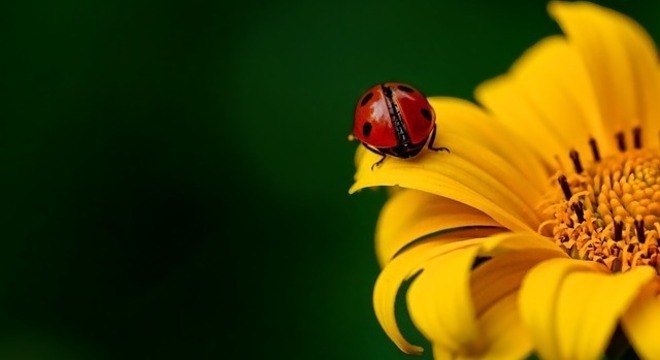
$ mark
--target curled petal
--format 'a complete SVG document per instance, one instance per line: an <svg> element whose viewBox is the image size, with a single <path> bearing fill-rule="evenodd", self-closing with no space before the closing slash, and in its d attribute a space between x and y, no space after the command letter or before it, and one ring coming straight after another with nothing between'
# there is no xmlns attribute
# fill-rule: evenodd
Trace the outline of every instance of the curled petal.
<svg viewBox="0 0 660 360"><path fill-rule="evenodd" d="M377 317L383 327L393 341L404 351L410 353L419 353L422 349L405 341L397 326L394 311L395 298L401 283L417 274L408 292L408 304L412 319L425 336L434 343L440 343L455 354L476 354L488 352L490 345L482 335L478 316L485 314L490 308L506 297L507 294L492 294L488 297L489 307L480 299L476 308L472 301L471 268L477 256L488 256L499 257L512 252L527 251L536 253L534 258L539 260L554 257L566 257L564 253L546 238L533 234L503 233L483 238L463 241L437 240L430 239L415 245L395 258L386 265L378 279L374 291L374 305ZM501 281L513 281L514 276L509 277L503 276ZM479 285L485 284L478 280ZM517 271L515 266L512 271Z"/></svg>
<svg viewBox="0 0 660 360"><path fill-rule="evenodd" d="M411 354L419 354L424 350L420 347L409 343L402 335L397 324L395 314L395 304L396 296L402 282L409 279L423 269L427 261L443 254L465 248L475 247L482 239L453 242L451 238L447 238L440 240L429 239L417 245L398 256L388 263L379 276L374 287L373 304L376 316L379 322L392 341L404 352Z"/></svg>

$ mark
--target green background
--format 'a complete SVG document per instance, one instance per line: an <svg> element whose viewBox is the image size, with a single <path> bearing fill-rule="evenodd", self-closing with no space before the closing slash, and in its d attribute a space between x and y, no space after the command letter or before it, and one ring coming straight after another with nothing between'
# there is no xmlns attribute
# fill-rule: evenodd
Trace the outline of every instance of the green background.
<svg viewBox="0 0 660 360"><path fill-rule="evenodd" d="M363 91L379 81L411 82L427 94L471 98L472 90L480 82L505 71L524 50L542 37L560 32L540 1L333 1L329 2L81 1L4 1L0 6L0 145L2 202L0 221L0 359L153 359L176 358L405 359L381 331L371 308L371 289L379 271L373 249L373 230L384 192L364 191L349 198L356 144L345 140L351 129L353 104ZM657 41L660 37L660 5L651 1L606 1L641 22ZM422 341L403 319L407 336Z"/></svg>

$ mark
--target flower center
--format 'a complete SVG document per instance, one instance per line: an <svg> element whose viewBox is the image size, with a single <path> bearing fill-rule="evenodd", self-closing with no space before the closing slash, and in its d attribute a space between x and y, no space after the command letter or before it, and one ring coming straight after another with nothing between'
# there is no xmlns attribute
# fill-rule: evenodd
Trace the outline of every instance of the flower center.
<svg viewBox="0 0 660 360"><path fill-rule="evenodd" d="M596 261L606 265L612 272L624 272L637 266L647 265L652 266L660 273L659 245L660 241L660 152L656 149L641 149L640 132L637 128L634 133L635 137L635 148L626 152L622 134L617 135L620 153L601 159L595 140L590 142L595 162L584 168L576 151L571 151L570 155L575 168L575 174L567 176L560 173L556 178L559 186L547 195L551 204L543 211L551 218L539 227L540 233L554 238L556 243L572 257L576 259Z"/></svg>

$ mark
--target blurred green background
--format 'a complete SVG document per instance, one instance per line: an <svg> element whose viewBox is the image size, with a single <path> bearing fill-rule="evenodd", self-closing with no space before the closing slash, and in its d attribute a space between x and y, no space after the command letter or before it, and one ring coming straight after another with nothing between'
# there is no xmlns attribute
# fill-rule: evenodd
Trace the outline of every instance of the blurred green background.
<svg viewBox="0 0 660 360"><path fill-rule="evenodd" d="M0 5L0 144L2 201L0 223L0 359L157 359L174 358L209 359L276 358L303 359L405 359L379 328L371 308L371 289L379 271L373 249L373 231L384 191L368 191L349 197L355 145L345 139L351 128L354 101L372 84L390 79L414 84L427 94L471 98L472 89L483 80L501 73L528 47L546 35L560 32L539 1L340 1L324 2L280 1L264 2L144 1L7 1ZM651 1L603 1L639 20L656 39L660 39L659 4ZM403 318L407 336L422 341Z"/></svg>

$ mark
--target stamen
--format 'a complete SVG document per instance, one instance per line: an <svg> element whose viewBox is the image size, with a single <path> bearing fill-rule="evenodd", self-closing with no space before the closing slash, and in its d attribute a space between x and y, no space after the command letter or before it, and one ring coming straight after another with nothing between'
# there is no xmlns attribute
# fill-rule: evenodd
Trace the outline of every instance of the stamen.
<svg viewBox="0 0 660 360"><path fill-rule="evenodd" d="M614 219L614 233L613 240L618 241L622 240L623 238L622 234L623 232L623 224L622 220L620 216L616 216Z"/></svg>
<svg viewBox="0 0 660 360"><path fill-rule="evenodd" d="M601 159L598 146L595 139L593 138L592 137L589 141L589 145L590 144L593 156L595 162L599 162Z"/></svg>
<svg viewBox="0 0 660 360"><path fill-rule="evenodd" d="M571 150L569 154L569 155L573 162L575 170L578 174L581 174L583 172L583 168L579 158L579 155L577 151L573 150Z"/></svg>
<svg viewBox="0 0 660 360"><path fill-rule="evenodd" d="M583 163L577 151L572 149L569 154L575 168L575 173L561 169L554 177L562 190L549 189L547 197L555 201L546 203L545 217L539 232L553 237L556 244L572 258L602 263L613 272L626 272L638 266L652 266L660 275L660 150L642 148L642 130L636 128L630 133L616 133L619 149L626 149L626 141L630 141L629 150L601 157L595 138L588 139L593 156ZM545 225L553 224L552 229Z"/></svg>
<svg viewBox="0 0 660 360"><path fill-rule="evenodd" d="M616 136L618 147L621 152L625 152L626 150L625 137L623 132L620 132L616 134Z"/></svg>
<svg viewBox="0 0 660 360"><path fill-rule="evenodd" d="M567 201L572 197L572 192L569 186L566 176L562 175L558 176L558 181L560 185L563 192L564 196Z"/></svg>
<svg viewBox="0 0 660 360"><path fill-rule="evenodd" d="M637 237L639 242L643 244L645 242L645 238L644 229L645 231L644 225L644 221L642 217L643 216L638 215L634 222Z"/></svg>
<svg viewBox="0 0 660 360"><path fill-rule="evenodd" d="M580 202L574 203L571 207L576 214L580 223L584 222L584 217L583 204Z"/></svg>
<svg viewBox="0 0 660 360"><path fill-rule="evenodd" d="M641 149L642 145L641 132L641 127L637 127L633 129L634 145L636 149Z"/></svg>

